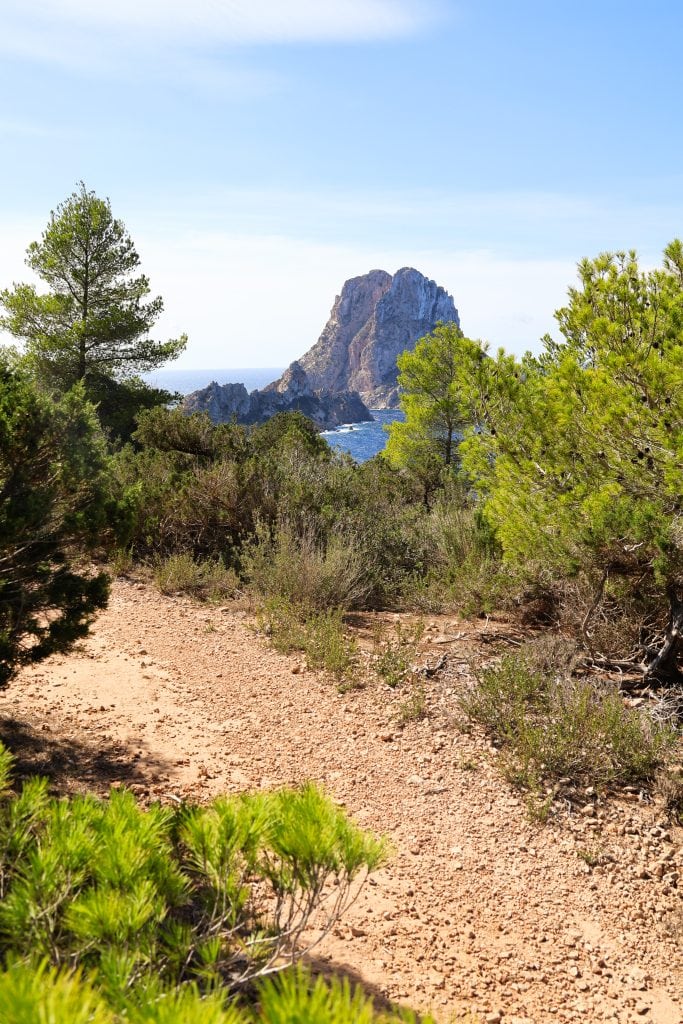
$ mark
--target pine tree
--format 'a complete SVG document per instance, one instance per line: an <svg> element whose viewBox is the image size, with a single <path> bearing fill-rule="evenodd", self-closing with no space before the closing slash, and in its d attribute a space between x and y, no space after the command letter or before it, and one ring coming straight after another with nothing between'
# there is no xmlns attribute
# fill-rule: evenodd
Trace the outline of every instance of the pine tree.
<svg viewBox="0 0 683 1024"><path fill-rule="evenodd" d="M62 393L80 381L102 390L102 380L124 381L177 357L186 345L186 336L160 343L147 336L164 308L161 297L148 300L150 289L147 277L138 273L140 259L123 222L113 217L109 201L100 199L81 182L77 190L52 213L41 240L28 246L26 264L47 285L47 291L39 293L34 285L18 284L0 293L0 303L5 309L0 325L25 342L26 353L39 378Z"/></svg>

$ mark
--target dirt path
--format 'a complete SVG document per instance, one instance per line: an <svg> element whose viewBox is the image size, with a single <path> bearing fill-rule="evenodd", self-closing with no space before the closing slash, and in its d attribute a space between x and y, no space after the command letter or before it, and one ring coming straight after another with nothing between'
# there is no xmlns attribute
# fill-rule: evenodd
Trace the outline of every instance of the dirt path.
<svg viewBox="0 0 683 1024"><path fill-rule="evenodd" d="M495 772L495 754L481 737L463 735L454 725L454 699L466 676L466 641L433 649L450 651L447 669L427 684L428 718L397 728L395 715L404 695L378 684L341 695L330 681L301 669L300 660L278 655L250 630L243 612L196 606L181 598L164 598L146 586L120 581L81 652L53 660L21 676L0 699L1 734L20 755L20 770L48 766L62 783L104 789L112 782L126 782L144 796L204 798L218 792L319 779L363 826L388 835L396 852L388 868L379 873L334 935L321 948L321 959L342 967L388 998L431 1011L444 1022L472 1008L487 1022L619 1021L683 1022L683 851L681 830L670 829L657 806L642 803L637 794L617 804L574 809L560 822L540 828L530 823L524 804ZM455 624L441 621L432 628L441 632Z"/></svg>

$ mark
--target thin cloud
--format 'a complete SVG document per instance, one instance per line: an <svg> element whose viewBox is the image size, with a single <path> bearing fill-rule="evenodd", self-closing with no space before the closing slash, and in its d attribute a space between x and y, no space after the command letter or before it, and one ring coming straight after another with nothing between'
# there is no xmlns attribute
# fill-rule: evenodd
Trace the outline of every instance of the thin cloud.
<svg viewBox="0 0 683 1024"><path fill-rule="evenodd" d="M122 79L139 83L151 79L175 85L189 84L195 91L228 99L268 95L287 87L284 75L233 58L227 59L215 53L215 47L203 46L196 41L191 45L158 37L155 33L115 32L93 26L48 19L37 19L29 24L22 14L6 21L0 34L0 52L14 59L58 69L62 72L99 78Z"/></svg>
<svg viewBox="0 0 683 1024"><path fill-rule="evenodd" d="M503 255L536 259L552 252L556 258L576 261L604 250L637 247L642 259L657 259L663 246L676 232L675 224L683 223L683 202L678 209L652 201L635 206L616 197L524 191L458 192L408 190L378 193L366 191L307 192L285 189L211 188L198 195L158 194L151 200L147 197L142 215L156 211L170 233L198 226L206 230L212 225L234 233L259 236L270 234L357 245L372 237L380 245L399 245L405 237L419 238L423 247L485 248ZM133 197L125 205L133 214L138 204Z"/></svg>
<svg viewBox="0 0 683 1024"><path fill-rule="evenodd" d="M88 0L3 0L0 52L11 59L59 68L63 73L142 83L151 79L229 100L239 100L272 94L288 87L285 78L269 69L252 65L253 49L268 45L350 43L371 42L412 36L444 18L444 0L298 0L228 0Z"/></svg>
<svg viewBox="0 0 683 1024"><path fill-rule="evenodd" d="M351 42L409 36L434 22L439 10L436 1L419 3L415 0L325 0L289 0L284 6L280 0L195 0L191 5L185 0L88 0L5 0L4 21L40 35L43 27L74 29L88 33L106 31L130 38L132 34L153 39L186 43L207 42L239 46L246 45L311 42Z"/></svg>

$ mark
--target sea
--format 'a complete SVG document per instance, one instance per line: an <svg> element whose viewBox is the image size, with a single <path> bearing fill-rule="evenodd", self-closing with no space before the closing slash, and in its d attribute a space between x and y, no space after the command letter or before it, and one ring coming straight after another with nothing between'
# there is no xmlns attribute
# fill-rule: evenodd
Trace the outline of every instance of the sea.
<svg viewBox="0 0 683 1024"><path fill-rule="evenodd" d="M163 369L144 375L146 380L152 385L185 395L204 387L214 380L219 384L232 383L243 383L248 391L263 387L282 376L283 367L266 368L208 369ZM321 434L333 448L347 452L359 463L366 461L384 449L387 439L384 425L404 418L400 410L372 410L373 421L345 424L334 430L326 431Z"/></svg>

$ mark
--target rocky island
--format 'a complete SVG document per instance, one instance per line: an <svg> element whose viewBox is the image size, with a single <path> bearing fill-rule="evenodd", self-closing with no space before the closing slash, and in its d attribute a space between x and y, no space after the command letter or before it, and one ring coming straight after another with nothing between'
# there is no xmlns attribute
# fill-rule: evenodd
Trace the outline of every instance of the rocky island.
<svg viewBox="0 0 683 1024"><path fill-rule="evenodd" d="M206 412L214 423L228 422L234 419L238 423L251 424L264 422L277 413L299 411L309 418L322 430L331 429L343 423L359 422L372 419L372 415L356 392L332 392L325 389L314 391L304 370L299 362L295 361L289 366L280 379L259 390L249 393L243 383L230 383L221 385L213 381L206 387L187 396L182 407L187 413Z"/></svg>
<svg viewBox="0 0 683 1024"><path fill-rule="evenodd" d="M263 422L278 412L301 411L322 430L348 423L373 419L369 409L395 408L398 404L397 371L396 360L403 351L412 349L420 338L431 332L439 321L459 323L459 315L452 298L444 289L413 268L403 268L392 275L382 270L375 270L345 282L340 295L336 297L329 319L315 345L298 360L292 363L280 378L262 389L248 392L243 384L214 382L188 396L182 406L186 412L207 412L214 422L235 421L246 424Z"/></svg>
<svg viewBox="0 0 683 1024"><path fill-rule="evenodd" d="M396 358L406 350L412 350L418 340L431 332L439 321L461 323L453 299L444 289L413 268L402 268L393 275L381 270L374 270L365 275L348 280L335 300L330 317L317 342L299 361L314 389L325 389L334 393L347 390L356 390L370 409L397 408L398 402Z"/></svg>

